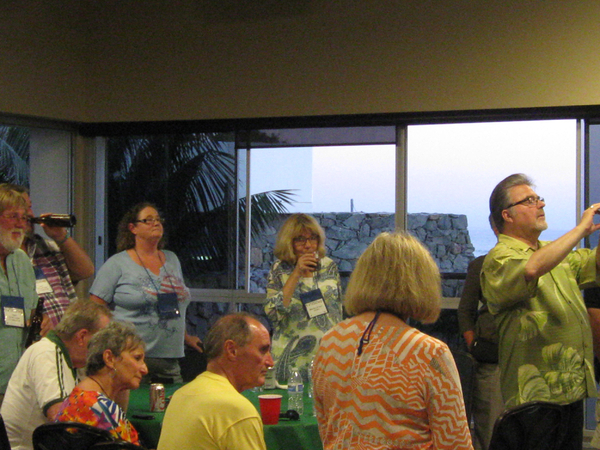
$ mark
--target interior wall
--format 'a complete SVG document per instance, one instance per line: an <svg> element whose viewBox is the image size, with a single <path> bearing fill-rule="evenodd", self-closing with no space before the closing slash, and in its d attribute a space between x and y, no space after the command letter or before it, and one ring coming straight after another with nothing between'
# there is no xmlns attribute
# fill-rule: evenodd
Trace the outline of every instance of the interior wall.
<svg viewBox="0 0 600 450"><path fill-rule="evenodd" d="M0 111L86 122L176 120L384 113L600 104L600 52L596 51L600 36L600 1L584 0L575 2L527 0L488 1L458 0L450 2L416 0L392 1L265 0L260 2L241 0L183 0L177 3L156 1L143 2L58 0L47 5L65 4L65 8L44 7L43 0L4 2L0 8L0 89Z"/></svg>
<svg viewBox="0 0 600 450"><path fill-rule="evenodd" d="M86 68L83 57L88 37L85 24L81 20L86 10L82 8L85 2L31 0L19 1L9 0L0 2L0 93L0 112L14 114L55 119L81 120L87 116L86 85Z"/></svg>

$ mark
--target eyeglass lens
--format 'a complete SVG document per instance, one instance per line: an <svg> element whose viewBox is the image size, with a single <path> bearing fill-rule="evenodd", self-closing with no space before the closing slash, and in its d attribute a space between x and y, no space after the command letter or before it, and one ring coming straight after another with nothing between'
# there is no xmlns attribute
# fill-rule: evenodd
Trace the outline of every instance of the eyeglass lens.
<svg viewBox="0 0 600 450"><path fill-rule="evenodd" d="M293 239L296 243L304 244L308 241L312 242L316 242L318 240L318 236L314 235L313 235L309 237L303 236L299 236Z"/></svg>
<svg viewBox="0 0 600 450"><path fill-rule="evenodd" d="M162 218L158 217L149 217L147 218L138 220L137 222L141 222L141 223L153 225L158 222L159 223L164 223L164 221Z"/></svg>

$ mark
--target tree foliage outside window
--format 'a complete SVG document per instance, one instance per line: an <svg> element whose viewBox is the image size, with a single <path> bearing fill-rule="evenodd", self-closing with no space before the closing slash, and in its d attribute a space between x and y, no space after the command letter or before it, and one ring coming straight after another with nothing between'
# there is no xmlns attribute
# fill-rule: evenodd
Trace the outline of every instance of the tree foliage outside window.
<svg viewBox="0 0 600 450"><path fill-rule="evenodd" d="M141 136L114 137L107 140L107 188L109 253L114 253L118 222L127 210L135 204L144 201L155 203L165 218L165 229L168 240L167 248L175 252L180 259L186 281L190 287L236 289L237 285L236 250L244 245L246 200L237 196L239 179L236 164L236 153L232 134L198 133L182 135ZM287 211L286 207L292 200L293 194L287 190L277 190L252 195L252 235L259 233L276 215Z"/></svg>
<svg viewBox="0 0 600 450"><path fill-rule="evenodd" d="M28 128L11 126L0 126L0 182L6 182L25 186L29 186L29 159L30 133Z"/></svg>

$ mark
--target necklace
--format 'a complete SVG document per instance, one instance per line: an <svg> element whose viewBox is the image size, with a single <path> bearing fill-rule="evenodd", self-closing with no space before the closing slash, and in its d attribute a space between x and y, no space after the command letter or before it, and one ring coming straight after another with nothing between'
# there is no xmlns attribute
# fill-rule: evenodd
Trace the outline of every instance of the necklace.
<svg viewBox="0 0 600 450"><path fill-rule="evenodd" d="M88 378L89 378L97 384L100 388L102 393L108 396L108 395L102 384L97 380L93 377L92 376L88 376Z"/></svg>

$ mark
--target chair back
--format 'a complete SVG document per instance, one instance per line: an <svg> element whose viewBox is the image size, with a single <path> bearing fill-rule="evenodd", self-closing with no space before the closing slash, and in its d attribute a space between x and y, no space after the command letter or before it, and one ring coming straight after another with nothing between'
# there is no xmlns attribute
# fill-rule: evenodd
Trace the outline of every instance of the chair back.
<svg viewBox="0 0 600 450"><path fill-rule="evenodd" d="M568 419L566 412L560 405L541 401L533 401L511 408L503 412L496 421L491 440L489 450L557 450L561 448L567 431Z"/></svg>
<svg viewBox="0 0 600 450"><path fill-rule="evenodd" d="M3 420L2 416L0 414L0 450L11 450L11 448L4 421Z"/></svg>
<svg viewBox="0 0 600 450"><path fill-rule="evenodd" d="M119 441L105 442L97 443L90 448L90 450L146 450L145 448L123 440L117 440Z"/></svg>
<svg viewBox="0 0 600 450"><path fill-rule="evenodd" d="M86 424L75 422L58 422L56 423L49 423L41 425L34 430L32 439L34 450L88 450L95 444L101 442L109 442L114 440L109 431L97 428Z"/></svg>
<svg viewBox="0 0 600 450"><path fill-rule="evenodd" d="M452 350L452 354L459 373L466 415L469 425L471 422L473 396L475 381L476 361L470 353L459 350Z"/></svg>

